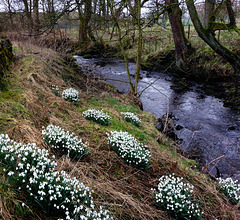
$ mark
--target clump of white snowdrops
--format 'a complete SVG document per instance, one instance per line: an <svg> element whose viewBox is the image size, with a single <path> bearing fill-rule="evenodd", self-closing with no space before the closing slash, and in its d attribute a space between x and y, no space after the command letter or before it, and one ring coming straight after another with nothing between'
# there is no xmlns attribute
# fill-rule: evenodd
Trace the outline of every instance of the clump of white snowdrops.
<svg viewBox="0 0 240 220"><path fill-rule="evenodd" d="M0 133L0 161L5 168L4 169L7 173L7 177L8 179L18 191L22 191L28 194L30 199L38 204L47 215L51 214L56 215L65 219L97 219L102 220L113 219L107 210L103 210L101 206L99 211L96 211L92 196L92 191L82 183L75 178L70 177L65 171L54 171L57 165L55 161L48 158L49 154L47 150L38 148L35 143L26 144L16 143L10 140L8 136Z"/></svg>
<svg viewBox="0 0 240 220"><path fill-rule="evenodd" d="M55 85L51 85L53 86L51 87L52 91L56 96L60 96L60 94L59 87Z"/></svg>
<svg viewBox="0 0 240 220"><path fill-rule="evenodd" d="M62 93L62 97L66 100L72 102L77 103L79 98L79 92L77 90L73 88L71 88L64 90Z"/></svg>
<svg viewBox="0 0 240 220"><path fill-rule="evenodd" d="M149 167L150 165L150 161L151 155L149 150L147 150L147 146L140 143L131 135L127 132L119 131L121 132L115 131L111 131L111 134L107 133L108 137L108 142L113 148L115 152L129 164L131 164L144 169Z"/></svg>
<svg viewBox="0 0 240 220"><path fill-rule="evenodd" d="M123 116L124 120L126 120L126 121L131 123L136 126L140 126L141 121L138 117L138 116L131 112L121 112L121 113Z"/></svg>
<svg viewBox="0 0 240 220"><path fill-rule="evenodd" d="M230 177L225 179L219 178L218 181L219 179L220 190L229 200L233 205L239 204L237 203L240 202L240 184L238 184L238 180L235 180L235 181L231 178Z"/></svg>
<svg viewBox="0 0 240 220"><path fill-rule="evenodd" d="M83 112L83 116L88 120L91 120L96 122L102 125L106 125L110 124L111 117L106 113L103 112L103 110L89 109Z"/></svg>
<svg viewBox="0 0 240 220"><path fill-rule="evenodd" d="M87 153L87 144L82 142L83 141L77 137L74 133L70 133L69 131L66 131L58 126L55 126L51 124L46 127L47 128L42 130L42 134L44 135L44 142L51 147L52 147L55 152L60 152L64 154L68 154L70 158L80 159L78 158L80 158Z"/></svg>
<svg viewBox="0 0 240 220"><path fill-rule="evenodd" d="M194 187L188 183L186 183L182 182L183 178L177 177L174 176L174 174L170 175L165 175L160 178L157 190L152 190L156 201L157 206L159 206L163 209L172 213L178 220L178 218L185 219L201 219L202 214L203 214L199 208L197 203L193 201L192 195L193 189Z"/></svg>

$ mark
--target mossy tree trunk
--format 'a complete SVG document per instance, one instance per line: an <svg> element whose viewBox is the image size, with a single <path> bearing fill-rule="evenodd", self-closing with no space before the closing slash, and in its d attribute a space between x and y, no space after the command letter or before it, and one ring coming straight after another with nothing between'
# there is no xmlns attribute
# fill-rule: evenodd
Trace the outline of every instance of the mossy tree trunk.
<svg viewBox="0 0 240 220"><path fill-rule="evenodd" d="M76 0L77 8L78 8L79 20L79 42L80 44L84 44L90 40L95 41L95 38L91 30L91 28L89 25L92 13L92 0L86 0L82 1ZM82 7L83 6L85 7Z"/></svg>
<svg viewBox="0 0 240 220"><path fill-rule="evenodd" d="M209 23L209 21L213 11L214 11L215 6L216 2L215 0L205 0L205 4L204 15L204 27L207 28Z"/></svg>
<svg viewBox="0 0 240 220"><path fill-rule="evenodd" d="M186 2L188 8L191 19L196 30L200 38L204 40L215 52L221 56L231 64L234 69L236 73L239 73L240 67L240 57L234 52L225 47L216 39L214 31L218 29L214 28L219 24L217 23L206 29L202 25L196 10L193 0L189 0ZM235 21L233 14L232 14L228 17L230 17L230 20L229 29L231 25L233 29L236 29ZM234 13L233 12L229 7L228 11L230 11L230 13ZM228 25L224 25L222 26L226 26Z"/></svg>
<svg viewBox="0 0 240 220"><path fill-rule="evenodd" d="M186 38L181 18L182 18L182 12L179 6L178 0L165 0L166 7L168 14L172 30L172 31L175 47L176 65L180 68L184 69L185 67L185 58L186 54L190 53L191 47L191 45L188 39Z"/></svg>
<svg viewBox="0 0 240 220"><path fill-rule="evenodd" d="M9 70L9 66L12 60L13 60L12 45L10 41L8 40L0 40L0 88L1 90L3 86L2 81L2 80L6 72L7 71Z"/></svg>

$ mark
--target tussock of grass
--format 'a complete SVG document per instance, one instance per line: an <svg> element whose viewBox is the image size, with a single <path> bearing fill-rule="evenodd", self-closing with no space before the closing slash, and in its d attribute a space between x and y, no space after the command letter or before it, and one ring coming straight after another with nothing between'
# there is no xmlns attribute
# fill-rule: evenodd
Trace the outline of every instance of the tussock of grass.
<svg viewBox="0 0 240 220"><path fill-rule="evenodd" d="M16 51L17 61L13 65L11 78L9 84L9 91L19 91L16 96L7 96L0 99L0 119L2 132L9 134L10 138L19 142L36 142L41 148L47 148L43 141L43 137L41 133L42 127L50 124L54 124L74 133L85 142L89 143L89 155L76 161L71 160L65 155L57 158L58 170L64 170L94 190L94 199L97 205L109 209L115 219L171 219L168 213L157 208L150 188L156 188L160 177L164 174L174 172L177 176L181 176L194 186L193 197L201 201L200 205L206 219L240 219L240 215L237 209L233 206L220 194L216 184L207 177L192 169L197 163L188 160L177 152L181 152L176 145L165 138L155 127L156 119L152 114L142 111L137 107L135 98L114 93L112 87L102 81L92 79L71 63L58 58L57 54L49 49L45 49L30 45L26 47L22 42L14 47L22 47ZM152 158L150 168L144 171L128 165L108 146L106 132L115 131L126 131L144 144L148 145ZM83 117L82 112L90 108L103 109L112 117L112 123L107 126L102 126L87 120ZM53 84L58 86L61 91L72 86L79 91L79 104L75 105L53 94L51 88ZM138 115L141 119L141 125L137 127L125 121L120 114L124 111L130 111ZM13 215L14 205L2 199L2 206L6 217ZM33 213L37 212L36 207L32 206ZM22 111L22 114L14 114L18 111ZM7 113L14 105L13 110ZM12 196L9 200L14 200Z"/></svg>

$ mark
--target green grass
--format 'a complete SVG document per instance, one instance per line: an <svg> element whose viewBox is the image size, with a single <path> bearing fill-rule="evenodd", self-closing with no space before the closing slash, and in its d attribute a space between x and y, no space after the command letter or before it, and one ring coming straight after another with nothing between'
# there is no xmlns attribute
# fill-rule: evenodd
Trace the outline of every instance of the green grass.
<svg viewBox="0 0 240 220"><path fill-rule="evenodd" d="M119 99L113 98L105 98L93 97L86 103L86 107L83 109L86 110L90 108L102 109L103 108L112 108L117 111L121 112L126 111L128 111L136 113L136 114L141 113L141 110L140 110L135 107L131 105L127 105L122 103ZM79 109L82 110L82 108Z"/></svg>
<svg viewBox="0 0 240 220"><path fill-rule="evenodd" d="M0 91L0 122L1 126L0 127L0 131L2 131L6 129L6 128L10 128L12 125L16 124L19 119L23 119L28 117L29 114L27 109L26 108L26 103L22 95L23 95L23 91L11 83L14 79L15 78L12 78L8 85L8 89L5 91ZM14 82L15 85L18 82Z"/></svg>
<svg viewBox="0 0 240 220"><path fill-rule="evenodd" d="M93 97L91 100L86 103L85 102L84 108L80 107L79 106L78 111L82 112L87 109L94 108L99 110L103 109L105 113L106 112L112 117L111 124L107 126L99 126L102 130L106 132L110 130L124 131L128 131L131 135L132 134L140 140L146 142L147 140L147 135L145 129L141 126L138 128L130 123L125 121L121 116L121 112L126 111L132 112L136 114L142 114L141 110L131 105L122 103L122 101L115 98L103 98ZM90 124L97 124L94 122L90 122Z"/></svg>

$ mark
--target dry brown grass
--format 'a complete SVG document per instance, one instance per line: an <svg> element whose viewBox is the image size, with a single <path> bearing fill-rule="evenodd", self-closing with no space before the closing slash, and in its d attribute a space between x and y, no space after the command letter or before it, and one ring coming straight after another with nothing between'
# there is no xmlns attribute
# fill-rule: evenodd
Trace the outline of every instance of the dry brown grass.
<svg viewBox="0 0 240 220"><path fill-rule="evenodd" d="M240 219L239 211L226 200L219 192L214 182L204 175L191 169L191 162L178 153L178 149L175 144L168 140L154 128L155 119L152 115L142 112L140 116L144 122L142 127L136 129L143 130L148 138L147 143L152 155L152 167L145 172L125 164L107 144L106 133L110 129L88 121L82 117L79 107L65 101L60 97L55 96L51 91L51 84L57 85L62 90L68 87L72 86L78 89L80 93L80 107L85 108L92 97L99 97L103 98L114 97L123 104L137 105L136 99L125 95L123 96L112 92L110 87L104 82L92 79L83 73L71 63L66 63L63 59L59 59L58 54L50 49L42 48L29 44L15 42L17 60L12 70L15 76L11 82L13 87L18 87L20 92L18 100L28 112L24 115L17 114L11 117L14 122L10 125L4 125L3 130L13 139L20 142L36 142L38 146L47 148L43 142L41 132L42 126L46 126L50 123L60 126L79 135L83 140L88 142L90 154L78 161L72 161L65 156L58 156L58 169L67 171L70 175L75 176L82 182L94 190L94 198L97 205L101 205L112 211L113 216L117 219L171 219L168 213L160 210L155 206L151 188L156 188L160 176L166 173L174 173L183 177L195 186L194 194L195 198L201 200L205 219ZM110 106L105 107L116 120L122 121L118 111ZM5 113L11 106L6 101L0 108ZM161 143L168 143L167 146L159 145L157 141L161 139ZM5 209L5 216L8 216L8 209ZM0 205L0 212L5 204Z"/></svg>

